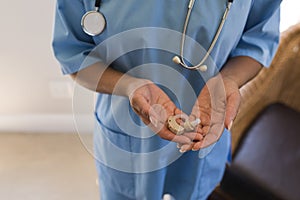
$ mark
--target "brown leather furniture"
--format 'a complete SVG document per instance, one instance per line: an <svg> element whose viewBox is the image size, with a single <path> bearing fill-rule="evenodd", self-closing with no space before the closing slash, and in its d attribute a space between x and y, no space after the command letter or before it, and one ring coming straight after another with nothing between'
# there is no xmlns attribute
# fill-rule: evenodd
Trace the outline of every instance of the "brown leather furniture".
<svg viewBox="0 0 300 200"><path fill-rule="evenodd" d="M232 199L248 200L246 199L257 200L281 199L288 200L300 200L300 24L297 24L282 34L279 48L273 61L269 68L265 68L251 81L241 89L242 98L242 102L239 113L234 123L232 130L233 161L228 166L220 186L210 195L210 200Z"/></svg>
<svg viewBox="0 0 300 200"><path fill-rule="evenodd" d="M300 200L300 113L282 104L272 104L265 109L256 119L251 125L244 135L235 153L233 162L227 169L221 184L221 189L235 199L248 200L267 200L275 199Z"/></svg>

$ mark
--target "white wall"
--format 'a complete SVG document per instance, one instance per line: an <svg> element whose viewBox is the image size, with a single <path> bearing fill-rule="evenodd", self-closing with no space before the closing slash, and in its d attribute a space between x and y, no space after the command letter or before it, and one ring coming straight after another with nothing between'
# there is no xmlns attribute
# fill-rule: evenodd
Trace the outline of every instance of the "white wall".
<svg viewBox="0 0 300 200"><path fill-rule="evenodd" d="M72 82L69 77L62 76L58 62L54 58L51 47L54 14L55 0L42 1L34 0L27 0L25 1L2 1L0 8L0 25L1 23L0 41L0 131L26 131L24 132L39 131L53 132L64 131L69 132L74 130L72 111Z"/></svg>
<svg viewBox="0 0 300 200"><path fill-rule="evenodd" d="M281 21L280 30L283 31L290 27L290 26L295 24L298 22L300 22L300 11L299 13L300 7L300 1L298 0L283 0L281 6Z"/></svg>
<svg viewBox="0 0 300 200"><path fill-rule="evenodd" d="M0 114L40 113L38 114L51 113L67 113L71 112L70 99L56 99L51 95L50 84L54 81L69 81L68 77L62 77L60 73L60 68L53 56L51 48L52 27L53 21L54 0L50 1L27 0L25 1L2 1L0 9L1 30L0 45L0 70L1 82L0 87L1 95Z"/></svg>
<svg viewBox="0 0 300 200"><path fill-rule="evenodd" d="M71 91L72 87L71 80L67 77L62 77L59 65L53 56L51 45L52 31L54 15L55 0L42 1L34 0L27 0L25 1L2 1L0 8L0 25L1 23L0 41L0 131L23 131L27 132L38 131L54 132L61 131L74 131L74 125L72 119L72 104ZM299 11L300 7L299 0L284 0L282 18L283 24L280 28L283 30L300 19ZM290 18L287 14L293 17Z"/></svg>

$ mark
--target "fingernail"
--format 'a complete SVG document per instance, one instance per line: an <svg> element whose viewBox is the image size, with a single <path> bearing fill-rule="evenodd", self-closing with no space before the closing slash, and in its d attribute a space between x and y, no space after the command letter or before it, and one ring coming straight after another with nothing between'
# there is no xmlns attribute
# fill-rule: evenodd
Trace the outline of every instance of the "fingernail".
<svg viewBox="0 0 300 200"><path fill-rule="evenodd" d="M232 127L233 124L233 120L232 119L228 127L229 132L230 131Z"/></svg>
<svg viewBox="0 0 300 200"><path fill-rule="evenodd" d="M181 153L185 153L186 151L187 150L180 149L179 152Z"/></svg>
<svg viewBox="0 0 300 200"><path fill-rule="evenodd" d="M192 151L199 151L196 149L192 149Z"/></svg>
<svg viewBox="0 0 300 200"><path fill-rule="evenodd" d="M185 145L181 146L181 147L179 151L181 153L187 152L185 151L187 150Z"/></svg>
<svg viewBox="0 0 300 200"><path fill-rule="evenodd" d="M177 143L177 148L180 149L181 147L181 145Z"/></svg>
<svg viewBox="0 0 300 200"><path fill-rule="evenodd" d="M182 153L184 153L189 149L189 145L182 145L179 151Z"/></svg>

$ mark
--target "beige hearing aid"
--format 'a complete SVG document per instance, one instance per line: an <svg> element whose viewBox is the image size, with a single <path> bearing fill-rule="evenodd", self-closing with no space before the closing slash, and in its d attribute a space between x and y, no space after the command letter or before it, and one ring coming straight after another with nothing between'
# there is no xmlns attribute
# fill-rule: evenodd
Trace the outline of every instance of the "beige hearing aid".
<svg viewBox="0 0 300 200"><path fill-rule="evenodd" d="M185 132L188 132L193 131L196 127L201 122L199 118L198 118L191 122L188 117L189 116L178 114L180 115L171 116L168 118L167 125L168 129L177 135L181 135ZM178 124L176 120L178 119L182 119L183 123L183 125Z"/></svg>

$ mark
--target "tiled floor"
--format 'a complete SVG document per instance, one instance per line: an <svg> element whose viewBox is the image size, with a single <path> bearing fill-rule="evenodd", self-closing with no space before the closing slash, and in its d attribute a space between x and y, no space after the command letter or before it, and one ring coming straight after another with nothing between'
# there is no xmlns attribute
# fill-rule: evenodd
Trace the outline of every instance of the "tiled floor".
<svg viewBox="0 0 300 200"><path fill-rule="evenodd" d="M11 133L7 134L0 134L0 199L7 200L98 200L98 189L96 185L96 172L92 156L85 150L76 134L20 134Z"/></svg>

